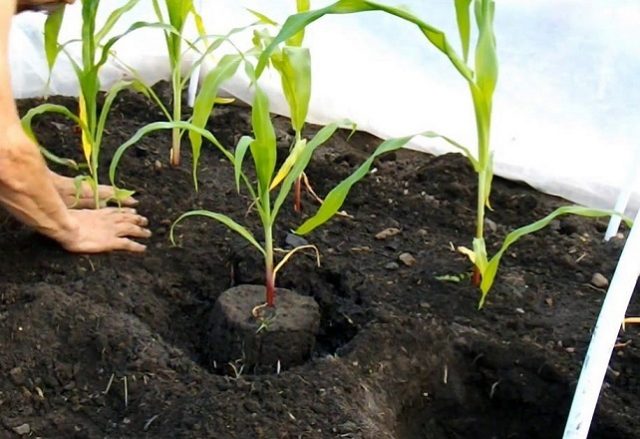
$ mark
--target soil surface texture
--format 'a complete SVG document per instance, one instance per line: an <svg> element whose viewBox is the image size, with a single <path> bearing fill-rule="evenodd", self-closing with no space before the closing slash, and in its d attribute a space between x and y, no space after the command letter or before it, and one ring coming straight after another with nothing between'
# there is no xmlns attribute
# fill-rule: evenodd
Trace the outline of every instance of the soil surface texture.
<svg viewBox="0 0 640 439"><path fill-rule="evenodd" d="M193 190L189 142L183 144L183 165L177 169L168 166L170 131L149 135L126 153L117 174L120 186L136 190L141 212L149 217L153 234L146 254L71 255L2 214L0 225L0 370L0 437L80 439L306 438L439 439L464 438L561 438L581 364L606 290L595 274L610 280L628 232L606 244L602 240L607 221L564 217L534 235L522 239L507 251L484 309L478 310L479 292L469 283L470 263L455 247L470 246L475 229L475 174L465 158L458 154L436 157L406 150L379 158L372 173L354 187L344 206L345 213L303 239L319 248L322 263L317 267L314 253L298 252L278 274L277 285L316 299L321 317L313 354L305 364L279 370L256 370L235 359L233 368L214 368L207 355L209 318L219 295L232 286L264 282L262 256L238 235L210 219L187 219L175 228L176 246L168 239L171 225L181 213L194 209L207 209L225 214L246 225L261 240L259 221L246 192L237 195L232 167L210 143L204 146L198 175L199 192ZM640 328L629 326L619 336L592 426L590 438L640 438ZM540 193L523 184L495 178L486 229L488 251L494 254L509 231L545 216L566 201ZM306 173L320 197L355 169L381 141L367 134L340 132L316 153ZM118 99L108 120L103 155L103 183L114 150L145 124L163 119L162 113L142 96L125 92ZM82 161L78 131L60 116L41 116L34 125L41 144L58 155ZM218 106L208 128L229 148L251 131L249 110L241 105ZM289 232L318 208L312 197L304 194L302 215L294 212L290 200L283 207L275 233L276 244L284 250L302 242ZM274 116L279 148L283 156L293 139L288 119ZM78 108L73 98L50 98L51 102ZM18 103L22 114L41 101L29 100ZM638 298L633 299L628 315L640 315ZM167 99L166 85L157 89Z"/></svg>

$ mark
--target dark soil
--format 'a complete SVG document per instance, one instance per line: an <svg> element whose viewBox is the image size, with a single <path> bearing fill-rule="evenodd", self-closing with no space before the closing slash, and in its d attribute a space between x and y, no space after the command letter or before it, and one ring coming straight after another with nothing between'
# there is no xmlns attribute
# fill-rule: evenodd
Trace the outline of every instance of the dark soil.
<svg viewBox="0 0 640 439"><path fill-rule="evenodd" d="M339 217L305 238L319 248L323 256L319 269L312 255L297 255L279 274L278 285L315 298L321 309L321 326L314 355L306 364L271 374L254 374L250 368L234 376L213 371L204 354L208 317L219 294L231 286L264 280L259 255L237 235L211 220L189 219L176 229L177 247L168 238L170 223L186 210L204 208L224 213L260 232L255 212L245 217L252 200L236 194L231 167L212 146L205 147L199 172L200 192L193 192L187 141L182 169L167 167L170 133L164 132L144 139L124 156L118 176L121 185L138 191L141 212L149 216L154 234L146 254L71 255L5 217L0 228L2 285L0 299L0 438L18 437L14 429L42 438L398 438L560 438L576 380L605 291L589 284L596 271L610 279L624 240L601 243L606 222L567 217L514 245L505 257L495 286L482 310L477 309L479 293L466 279L458 283L437 280L437 276L468 274L471 265L454 247L470 244L474 231L475 181L473 171L461 155L433 156L406 151L384 157L376 164L377 171L355 186L344 208L353 218ZM621 333L593 423L591 438L640 438L639 396L640 340L636 327ZM487 241L492 253L508 231L546 215L564 201L538 193L526 185L495 179ZM307 172L318 194L324 194L357 166L380 141L366 134L338 133L315 157ZM143 125L163 117L139 95L125 93L112 111L104 154L104 171L114 149ZM58 154L82 160L76 131L65 120L49 115L38 120L36 130L42 144ZM248 109L230 106L217 109L211 128L223 144L232 145L250 130ZM286 247L286 234L303 220L288 207L283 209L276 235L279 246ZM285 151L291 139L286 118L275 118L280 146ZM389 227L401 232L382 241L374 236ZM315 205L309 196L303 203L305 216L314 211ZM398 259L406 251L416 259L410 267ZM37 102L24 100L20 105L22 113ZM72 99L56 99L52 100L76 108ZM640 313L636 298L628 313Z"/></svg>

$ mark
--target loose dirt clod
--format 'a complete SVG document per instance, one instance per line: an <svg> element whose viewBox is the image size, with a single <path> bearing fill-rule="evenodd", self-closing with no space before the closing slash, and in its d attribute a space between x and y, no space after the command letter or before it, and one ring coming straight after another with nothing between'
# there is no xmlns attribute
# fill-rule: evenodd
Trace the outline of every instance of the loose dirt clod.
<svg viewBox="0 0 640 439"><path fill-rule="evenodd" d="M13 428L13 430L16 434L21 435L26 435L30 433L31 431L29 423L25 423Z"/></svg>
<svg viewBox="0 0 640 439"><path fill-rule="evenodd" d="M380 240L384 240L397 235L401 233L400 229L394 227L390 227L379 232L375 235L375 239Z"/></svg>
<svg viewBox="0 0 640 439"><path fill-rule="evenodd" d="M405 253L400 254L399 259L405 266L410 267L414 265L415 265L416 261L415 257L410 253L406 252L403 252Z"/></svg>

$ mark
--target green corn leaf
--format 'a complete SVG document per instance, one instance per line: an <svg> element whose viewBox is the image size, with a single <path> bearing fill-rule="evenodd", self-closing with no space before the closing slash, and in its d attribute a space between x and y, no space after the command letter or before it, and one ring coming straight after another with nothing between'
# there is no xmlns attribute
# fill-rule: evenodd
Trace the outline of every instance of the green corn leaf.
<svg viewBox="0 0 640 439"><path fill-rule="evenodd" d="M107 40L108 41L101 46L101 55L97 62L95 62L93 69L97 71L100 68L107 62L108 58L111 54L111 48L121 39L133 31L143 28L157 28L173 34L176 33L175 29L167 24L147 22L140 21L134 23L125 31Z"/></svg>
<svg viewBox="0 0 640 439"><path fill-rule="evenodd" d="M102 107L96 131L96 137L95 142L97 150L100 147L104 130L109 112L114 101L119 92L129 87L132 83L129 81L120 81L112 86L110 90L107 92L104 103Z"/></svg>
<svg viewBox="0 0 640 439"><path fill-rule="evenodd" d="M123 189L119 188L115 188L114 193L112 199L114 201L120 206L121 206L122 202L127 199L131 197L135 194L135 191L131 190Z"/></svg>
<svg viewBox="0 0 640 439"><path fill-rule="evenodd" d="M165 32L165 36L172 66L172 70L179 68L178 64L181 57L182 41L182 35L188 14L190 10L193 10L193 4L192 0L166 0L165 2L167 7L169 19L169 23L176 32Z"/></svg>
<svg viewBox="0 0 640 439"><path fill-rule="evenodd" d="M152 0L152 5L157 18L159 22L165 23L166 21L161 8L158 0Z"/></svg>
<svg viewBox="0 0 640 439"><path fill-rule="evenodd" d="M263 49L273 41L273 38L267 29L257 29L253 31L253 35L252 42L254 46L254 49L261 53Z"/></svg>
<svg viewBox="0 0 640 439"><path fill-rule="evenodd" d="M130 86L132 90L143 95L154 102L160 109L168 120L171 120L171 115L167 108L152 87L146 84L138 71L120 59L118 59L118 63L125 67L126 69L133 78L130 82Z"/></svg>
<svg viewBox="0 0 640 439"><path fill-rule="evenodd" d="M301 150L297 155L292 168L288 173L283 182L273 206L273 211L272 218L276 218L278 213L288 194L289 194L294 183L302 174L310 161L315 149L325 143L335 132L341 126L353 125L353 123L347 120L337 123L332 123L322 128L312 139L305 143Z"/></svg>
<svg viewBox="0 0 640 439"><path fill-rule="evenodd" d="M172 72L174 70L177 63L179 54L175 52L173 42L175 37L169 32L165 31L164 33L165 43L167 47L168 56ZM152 0L153 7L157 18L159 23L169 23L168 18L165 17L161 8L158 0ZM179 34L179 32L177 29L173 28L175 32Z"/></svg>
<svg viewBox="0 0 640 439"><path fill-rule="evenodd" d="M157 122L149 124L139 129L131 138L117 148L110 165L109 174L111 184L115 187L115 180L117 168L122 157L127 149L138 142L147 135L153 132L161 130L171 130L175 128L192 131L196 131L219 149L232 164L235 160L233 154L224 147L210 131L199 128L190 123L182 121L176 121L172 122ZM197 185L197 176L194 174L194 181Z"/></svg>
<svg viewBox="0 0 640 439"><path fill-rule="evenodd" d="M112 29L121 17L129 11L134 7L135 7L139 0L130 0L121 7L116 9L110 14L102 28L95 34L95 41L101 42Z"/></svg>
<svg viewBox="0 0 640 439"><path fill-rule="evenodd" d="M281 53L275 54L272 58L272 62L275 69L280 73L282 88L290 109L293 128L298 132L302 131L308 112L311 93L311 62L309 50L305 48L291 47L285 47Z"/></svg>
<svg viewBox="0 0 640 439"><path fill-rule="evenodd" d="M82 21L81 36L83 44L82 45L82 64L87 68L93 65L95 61L96 42L95 35L96 34L95 23L99 4L99 0L88 0L82 2Z"/></svg>
<svg viewBox="0 0 640 439"><path fill-rule="evenodd" d="M299 13L306 12L310 10L311 4L310 0L296 0L297 12Z"/></svg>
<svg viewBox="0 0 640 439"><path fill-rule="evenodd" d="M25 133L34 143L39 144L32 128L33 118L48 112L53 113L60 114L70 119L82 127L83 124L78 117L65 107L60 105L46 103L29 110L21 120L22 127ZM60 158L47 150L40 145L40 149L44 157L51 162L78 170L79 166L77 162L71 159Z"/></svg>
<svg viewBox="0 0 640 439"><path fill-rule="evenodd" d="M193 112L191 123L199 128L204 129L211 115L218 92L221 85L235 74L241 61L240 55L225 55L214 69L210 71L204 79L194 103ZM189 131L189 137L191 144L193 157L194 175L198 166L202 142L202 135L197 131Z"/></svg>
<svg viewBox="0 0 640 439"><path fill-rule="evenodd" d="M180 34L184 28L189 12L193 10L193 4L192 0L165 0L169 17L169 23L178 30Z"/></svg>
<svg viewBox="0 0 640 439"><path fill-rule="evenodd" d="M34 117L47 113L52 113L59 114L68 118L79 125L83 129L87 129L85 127L77 116L67 108L61 105L45 103L29 110L21 120L22 126L25 132L34 142L36 139L32 129L32 121Z"/></svg>
<svg viewBox="0 0 640 439"><path fill-rule="evenodd" d="M486 249L486 244L484 238L474 238L473 243L473 254L474 258L473 263L478 269L481 274L486 271L488 264L488 257Z"/></svg>
<svg viewBox="0 0 640 439"><path fill-rule="evenodd" d="M630 227L632 224L631 220L616 212L611 210L595 209L575 205L559 207L545 217L531 224L519 228L509 233L506 237L500 249L489 261L486 268L482 274L481 290L482 296L479 305L480 308L484 305L486 297L492 286L502 257L509 247L521 238L527 235L538 231L548 226L554 220L560 216L569 214L592 218L606 217L616 215L622 216Z"/></svg>
<svg viewBox="0 0 640 439"><path fill-rule="evenodd" d="M287 40L287 45L293 47L301 47L303 43L305 34L304 29L303 29L292 37ZM309 12L310 8L310 0L297 0L297 13Z"/></svg>
<svg viewBox="0 0 640 439"><path fill-rule="evenodd" d="M278 23L264 14L255 10L251 9L247 9L247 11L253 15L258 19L261 24L265 24L275 26L279 25L278 24Z"/></svg>
<svg viewBox="0 0 640 439"><path fill-rule="evenodd" d="M74 207L79 203L82 192L82 186L84 182L89 182L91 185L91 177L84 175L78 175L73 178L73 182L75 191L74 204L70 208Z"/></svg>
<svg viewBox="0 0 640 439"><path fill-rule="evenodd" d="M255 139L250 146L250 150L254 161L256 172L258 177L260 193L268 193L276 162L277 151L276 148L276 138L274 129L269 112L269 102L267 97L260 87L255 84L255 93L252 112L252 123Z"/></svg>
<svg viewBox="0 0 640 439"><path fill-rule="evenodd" d="M234 173L237 190L240 193L240 180L242 173L242 165L247 151L250 145L254 140L251 136L243 136L239 141L235 149Z"/></svg>
<svg viewBox="0 0 640 439"><path fill-rule="evenodd" d="M323 224L336 214L344 202L352 186L367 175L375 159L382 154L398 150L404 146L416 136L406 136L408 137L389 139L383 142L374 152L358 169L329 192L323 203L314 216L306 220L295 232L297 235L304 235L312 231L319 226Z"/></svg>
<svg viewBox="0 0 640 439"><path fill-rule="evenodd" d="M299 139L294 145L289 154L271 182L270 190L275 189L285 178L288 175L296 161L299 159L307 143L306 139Z"/></svg>
<svg viewBox="0 0 640 439"><path fill-rule="evenodd" d="M473 73L455 51L448 41L444 32L424 22L408 11L371 1L363 0L341 0L333 4L323 8L293 15L288 18L277 35L261 55L256 70L257 78L261 75L269 60L278 45L293 37L307 26L325 15L336 14L347 14L370 11L378 11L385 12L416 25L431 44L446 55L455 67L467 81L473 82Z"/></svg>
<svg viewBox="0 0 640 439"><path fill-rule="evenodd" d="M44 29L44 47L49 71L51 71L61 50L58 43L58 39L64 15L65 7L63 6L53 11L46 19Z"/></svg>
<svg viewBox="0 0 640 439"><path fill-rule="evenodd" d="M232 29L226 34L222 35L200 35L197 39L192 42L185 40L184 42L188 44L191 48L200 55L193 63L189 69L188 69L182 84L183 88L190 79L191 73L204 62L207 57L214 51L220 47L223 43L232 41L231 37L235 34L242 32L252 27L253 24ZM203 52L197 47L197 43L202 41L205 41L207 46ZM237 55L243 55L239 50Z"/></svg>
<svg viewBox="0 0 640 439"><path fill-rule="evenodd" d="M429 131L422 134L424 137L431 138L439 138L445 141L454 147L462 151L463 153L471 163L477 173L479 169L479 163L468 148L448 137L437 133L432 131Z"/></svg>
<svg viewBox="0 0 640 439"><path fill-rule="evenodd" d="M41 146L39 148L41 153L45 159L53 163L63 166L67 167L74 170L80 170L81 167L75 160L67 158L62 158L52 153L45 148Z"/></svg>
<svg viewBox="0 0 640 439"><path fill-rule="evenodd" d="M462 47L464 61L468 63L468 58L470 43L471 28L470 19L470 5L472 0L455 0L455 4L457 24Z"/></svg>
<svg viewBox="0 0 640 439"><path fill-rule="evenodd" d="M493 151L489 155L489 160L484 173L485 182L484 187L485 193L483 197L484 204L491 210L493 210L491 206L490 200L490 196L491 192L494 173L493 172Z"/></svg>
<svg viewBox="0 0 640 439"><path fill-rule="evenodd" d="M195 7L195 6L192 1L190 12L192 14L196 28L200 37L204 37L206 34L206 30L202 16L198 12Z"/></svg>
<svg viewBox="0 0 640 439"><path fill-rule="evenodd" d="M96 61L96 51L98 46L98 42L95 38L96 30L96 19L98 8L100 2L96 0L87 0L82 3L82 25L81 29L82 45L82 50L81 65L76 68L76 72L80 87L80 95L84 98L85 110L85 115L84 119L87 128L86 133L92 138L97 120L97 96L99 92L100 86L98 75L98 68L95 63Z"/></svg>
<svg viewBox="0 0 640 439"><path fill-rule="evenodd" d="M187 212L179 217L172 225L170 231L170 238L172 243L175 244L174 231L175 226L186 218L197 216L201 216L215 220L223 224L231 230L237 233L241 236L261 252L266 257L266 253L262 246L256 240L251 232L241 225L229 217L225 215L205 210L197 210L195 211Z"/></svg>
<svg viewBox="0 0 640 439"><path fill-rule="evenodd" d="M476 73L476 83L484 95L486 101L491 102L498 78L498 62L495 36L493 30L493 21L495 6L494 0L483 0L477 3L476 13L479 30L478 42L476 49L475 65Z"/></svg>

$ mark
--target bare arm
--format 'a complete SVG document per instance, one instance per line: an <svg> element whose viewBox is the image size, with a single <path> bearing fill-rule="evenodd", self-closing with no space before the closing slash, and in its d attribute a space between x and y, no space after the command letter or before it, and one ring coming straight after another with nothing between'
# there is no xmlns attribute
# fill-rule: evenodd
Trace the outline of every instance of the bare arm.
<svg viewBox="0 0 640 439"><path fill-rule="evenodd" d="M22 129L12 93L8 61L8 39L11 20L16 8L16 0L0 0L0 203L19 220L43 234L61 243L67 250L81 252L98 252L112 250L142 251L146 247L126 237L147 237L151 234L146 228L147 220L139 215L132 209L69 210L57 190L38 148L26 135Z"/></svg>
<svg viewBox="0 0 640 439"><path fill-rule="evenodd" d="M38 149L22 130L12 94L8 61L8 38L11 20L15 9L15 0L0 1L0 127L1 131L0 144L0 202L21 221L48 236L61 242L72 239L78 228L70 216L66 207L54 187L49 177L47 168Z"/></svg>

